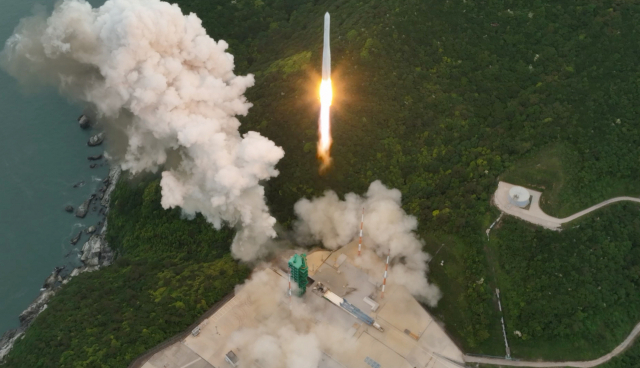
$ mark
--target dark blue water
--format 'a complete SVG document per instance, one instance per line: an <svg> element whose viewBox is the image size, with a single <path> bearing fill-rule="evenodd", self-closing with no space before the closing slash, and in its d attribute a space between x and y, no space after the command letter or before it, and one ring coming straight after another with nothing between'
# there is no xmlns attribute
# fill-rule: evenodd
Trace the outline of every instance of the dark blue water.
<svg viewBox="0 0 640 368"><path fill-rule="evenodd" d="M25 95L13 78L0 70L0 315L0 335L7 330L18 326L18 316L38 294L44 280L56 266L78 263L76 251L65 257L69 252L82 246L87 235L74 247L68 241L82 228L95 224L98 220L97 214L92 212L84 219L78 219L62 209L69 204L76 207L98 189L109 170L106 166L90 169L87 156L102 153L103 147L87 147L86 142L93 132L80 130L76 120L83 110L82 106L72 104L57 94L55 90L46 90L36 94ZM53 0L0 0L0 41L2 46L22 17L28 16L36 3L52 8ZM73 184L83 180L87 182L85 186L74 189Z"/></svg>

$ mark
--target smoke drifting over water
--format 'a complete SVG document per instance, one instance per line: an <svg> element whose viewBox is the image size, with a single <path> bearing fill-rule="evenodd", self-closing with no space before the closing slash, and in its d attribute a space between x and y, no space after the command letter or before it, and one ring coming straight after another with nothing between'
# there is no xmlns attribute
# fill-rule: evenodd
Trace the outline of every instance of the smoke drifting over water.
<svg viewBox="0 0 640 368"><path fill-rule="evenodd" d="M254 131L240 137L236 115L246 115L251 105L243 95L246 89L254 84L254 76L236 76L233 72L234 67L233 56L226 52L227 42L210 39L196 14L183 15L178 7L158 0L109 0L95 10L85 0L64 0L56 6L51 16L40 14L22 20L0 55L1 66L24 84L46 84L56 86L66 97L94 105L106 130L114 160L131 173L162 169L162 207L167 208L179 206L188 217L200 211L217 229L226 223L239 229L232 247L233 255L247 261L260 257L264 251L263 244L276 235L273 226L276 220L269 214L264 198L264 189L258 182L278 175L275 165L284 156L284 150Z"/></svg>
<svg viewBox="0 0 640 368"><path fill-rule="evenodd" d="M310 200L302 199L296 203L294 209L299 221L294 224L298 241L303 244L310 244L321 242L329 249L336 249L354 240L358 235L361 210L365 208L363 242L363 247L372 250L380 257L385 257L390 252L389 282L402 285L415 296L432 306L436 305L442 294L438 287L429 283L426 277L429 255L422 251L423 243L414 232L418 225L415 217L407 215L401 207L401 192L396 189L389 189L379 181L374 181L370 186L366 194L362 197L349 192L342 202L334 191L326 191L324 196ZM380 273L380 269L372 269L376 265L363 253L359 267Z"/></svg>
<svg viewBox="0 0 640 368"><path fill-rule="evenodd" d="M275 237L275 219L269 214L260 181L279 175L274 165L284 156L284 150L254 131L240 136L237 115L246 115L251 105L243 95L246 89L254 84L253 76L235 76L233 56L226 52L227 43L210 39L196 14L183 15L178 7L158 0L109 0L96 10L84 0L65 0L57 4L52 15L39 14L22 20L0 54L1 66L24 84L53 85L65 96L94 106L106 131L113 160L132 173L162 169L162 204L164 208L180 207L188 217L200 212L218 229L226 223L239 229L231 249L235 257L245 261L253 261L265 255L270 239ZM426 280L428 254L422 252L422 242L416 236L417 221L402 210L400 191L386 188L377 180L363 197L349 193L342 202L333 191L312 200L301 199L294 207L299 220L296 224L296 233L302 244L310 244L320 241L329 249L335 249L353 240L359 227L361 208L365 208L364 247L384 258L390 250L391 258L389 281L403 285L413 294L434 306L440 297L440 290ZM375 264L364 253L360 260L365 269Z"/></svg>

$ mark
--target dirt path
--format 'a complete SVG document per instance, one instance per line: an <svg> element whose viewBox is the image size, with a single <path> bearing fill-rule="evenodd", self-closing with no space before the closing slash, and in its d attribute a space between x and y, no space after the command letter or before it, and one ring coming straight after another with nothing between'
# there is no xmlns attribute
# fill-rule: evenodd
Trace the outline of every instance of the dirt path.
<svg viewBox="0 0 640 368"><path fill-rule="evenodd" d="M530 208L526 209L520 208L511 204L508 199L508 192L515 185L500 181L493 198L493 203L503 212L510 215L515 216L529 222L554 230L560 230L562 224L573 220L609 204L622 201L630 201L640 203L640 198L630 197L618 197L607 200L562 219L550 216L542 211L539 204L541 193L527 188L532 197Z"/></svg>
<svg viewBox="0 0 640 368"><path fill-rule="evenodd" d="M640 333L640 323L638 323L624 341L609 353L597 359L589 361L569 361L563 362L551 361L547 362L539 361L530 361L512 360L493 358L488 358L464 355L463 357L466 363L477 363L490 364L502 366L531 367L577 367L586 368L595 367L608 361L623 352L634 340Z"/></svg>

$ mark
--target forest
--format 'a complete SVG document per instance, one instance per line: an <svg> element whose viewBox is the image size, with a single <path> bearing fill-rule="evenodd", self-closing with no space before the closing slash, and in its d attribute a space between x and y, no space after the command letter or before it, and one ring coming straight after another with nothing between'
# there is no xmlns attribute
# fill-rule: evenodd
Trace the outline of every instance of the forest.
<svg viewBox="0 0 640 368"><path fill-rule="evenodd" d="M445 294L437 307L430 310L465 352L504 356L504 345L494 288L500 288L505 310L505 319L515 358L566 359L593 359L611 350L640 319L637 300L640 293L637 206L622 204L606 208L575 222L559 233L536 228L507 217L487 240L484 230L500 215L489 203L499 179L544 191L542 209L560 218L617 195L638 195L640 144L637 98L640 86L637 39L640 22L640 4L619 1L427 0L301 0L175 0L184 13L195 12L213 39L226 39L235 58L237 74L254 73L257 82L246 94L254 106L242 120L242 131L257 130L285 149L285 158L278 163L279 176L264 184L270 211L284 228L291 226L294 204L299 198L319 195L325 190L362 193L373 179L402 190L404 210L418 218L426 251L433 255L429 277ZM186 289L185 311L192 318L165 322L176 333L248 273L227 256L231 229L216 234L200 217L190 222L159 207L157 181L146 184L120 184L118 197L130 199L110 214L109 238L122 255L113 268L82 276L65 287L9 357L9 366L20 367L29 349L46 343L44 324L65 321L64 309L54 303L70 303L91 288L87 285L118 277L126 287L157 292L160 263L175 262L176 271L203 272L201 259L242 269L236 278L223 277L220 285L210 285L201 308ZM332 109L333 167L321 177L315 155L323 13L331 12L334 97ZM78 355L75 367L91 367L78 354L91 348L113 353L113 362L123 362L163 339L160 334L153 339L138 339L129 350L111 349L109 341L83 339L65 347L48 347L58 361L67 349ZM640 364L637 345L611 364ZM115 302L125 319L129 300L114 291ZM106 325L92 325L78 334L90 334ZM121 323L109 325L115 336L125 328ZM161 220L161 232L148 225ZM126 281L132 274L146 281ZM169 235L175 242L163 242Z"/></svg>
<svg viewBox="0 0 640 368"><path fill-rule="evenodd" d="M232 259L229 252L231 231L214 231L200 215L191 221L181 219L180 210L164 211L160 205L160 181L147 179L135 184L122 180L113 193L108 221L108 241L119 256L113 265L95 272L84 273L74 278L59 291L29 329L25 337L17 343L2 367L125 367L142 353L185 329L214 304L228 294L249 275L250 270Z"/></svg>
<svg viewBox="0 0 640 368"><path fill-rule="evenodd" d="M635 324L640 321L640 295L638 289L640 275L640 205L623 203L605 207L592 216L574 221L566 229L559 233L544 230L511 218L504 219L489 245L498 258L495 269L510 337L510 345L513 356L524 357L543 356L550 360L566 359L567 351L574 351L574 359L590 359L604 355L624 340ZM522 336L516 336L512 331L519 331ZM536 341L535 347L528 340Z"/></svg>

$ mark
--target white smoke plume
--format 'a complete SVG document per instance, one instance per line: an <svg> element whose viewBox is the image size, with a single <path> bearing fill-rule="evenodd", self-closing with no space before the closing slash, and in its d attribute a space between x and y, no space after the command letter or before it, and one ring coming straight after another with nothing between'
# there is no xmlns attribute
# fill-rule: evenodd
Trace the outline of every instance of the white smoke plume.
<svg viewBox="0 0 640 368"><path fill-rule="evenodd" d="M246 288L251 298L253 316L246 316L250 321L255 319L256 323L244 322L245 327L232 333L226 343L242 352L240 367L254 367L253 362L258 362L261 368L318 368L324 351L330 353L341 353L353 350L354 340L350 339L339 326L352 321L352 317L320 298L307 296L303 299L293 296L290 305L287 293L287 280L279 277L275 284L266 274L273 271L261 270L253 273L250 280L236 287L236 296L240 288ZM316 317L324 318L321 322L315 321ZM343 323L333 323L341 319Z"/></svg>
<svg viewBox="0 0 640 368"><path fill-rule="evenodd" d="M401 192L396 189L389 189L379 181L373 181L364 197L351 193L346 194L343 202L334 191L327 191L322 197L310 199L302 199L295 204L294 210L298 218L294 225L294 229L299 242L307 245L320 242L329 249L336 249L349 243L357 237L361 219L361 210L365 209L365 222L363 236L363 246L375 252L379 257L383 258L390 254L389 282L402 285L415 296L434 307L442 295L437 286L429 283L426 276L428 269L427 262L431 257L422 250L424 242L415 235L418 224L416 218L405 213L401 206ZM363 254L361 267L375 272L375 263L371 261Z"/></svg>
<svg viewBox="0 0 640 368"><path fill-rule="evenodd" d="M163 208L180 207L188 217L200 211L217 229L226 223L239 229L232 247L233 256L246 261L256 259L264 253L263 243L276 236L274 229L275 219L269 215L264 198L264 189L258 182L278 175L275 165L284 156L284 150L254 131L240 136L237 115L246 115L251 105L242 94L254 83L253 75L237 76L233 74L234 64L233 56L226 52L228 44L220 39L217 43L207 34L196 14L183 15L178 6L157 0L107 0L102 7L93 9L85 0L65 0L58 3L50 16L39 14L22 20L0 55L2 68L25 84L46 84L55 86L67 97L94 106L105 129L114 160L132 173L162 169L162 204ZM123 152L115 152L119 146Z"/></svg>

